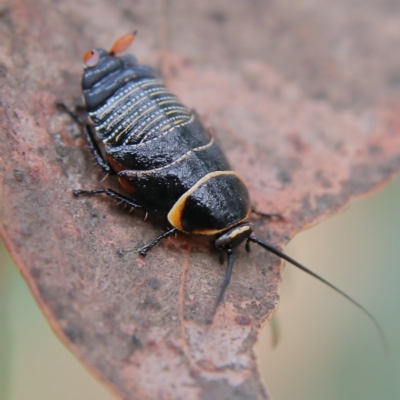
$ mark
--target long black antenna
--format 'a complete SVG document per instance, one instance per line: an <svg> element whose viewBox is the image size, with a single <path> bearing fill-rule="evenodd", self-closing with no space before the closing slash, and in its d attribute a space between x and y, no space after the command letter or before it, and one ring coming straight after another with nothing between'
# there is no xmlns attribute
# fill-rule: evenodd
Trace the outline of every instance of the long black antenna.
<svg viewBox="0 0 400 400"><path fill-rule="evenodd" d="M212 317L207 322L211 324L212 322L219 305L222 301L227 288L229 285L232 273L233 267L233 263L234 259L232 250L228 247L229 248L225 248L225 250L228 256L228 260L226 272L224 281L223 281L221 286L219 295L217 299L214 307Z"/></svg>
<svg viewBox="0 0 400 400"><path fill-rule="evenodd" d="M246 246L247 250L249 241L256 243L268 251L274 254L290 263L325 284L340 294L364 312L370 319L376 327L381 337L385 350L386 354L389 355L389 348L387 340L382 328L378 322L371 313L360 304L340 289L323 278L298 262L284 253L277 249L271 245L263 241L252 235L248 239Z"/></svg>
<svg viewBox="0 0 400 400"><path fill-rule="evenodd" d="M225 279L224 280L221 286L220 292L215 305L215 309L217 308L223 299L226 290L229 285L232 272L233 268L233 254L231 249L227 247L226 251L228 256L228 261Z"/></svg>

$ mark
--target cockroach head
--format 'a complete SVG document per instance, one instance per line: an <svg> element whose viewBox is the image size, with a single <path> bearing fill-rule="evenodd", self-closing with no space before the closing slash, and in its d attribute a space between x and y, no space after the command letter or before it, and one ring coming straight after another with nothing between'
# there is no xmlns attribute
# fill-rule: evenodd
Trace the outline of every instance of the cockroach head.
<svg viewBox="0 0 400 400"><path fill-rule="evenodd" d="M215 247L220 248L228 248L226 247L232 248L237 246L247 239L248 239L251 234L253 230L253 225L247 222L236 226L226 231L217 238L215 239L214 243Z"/></svg>

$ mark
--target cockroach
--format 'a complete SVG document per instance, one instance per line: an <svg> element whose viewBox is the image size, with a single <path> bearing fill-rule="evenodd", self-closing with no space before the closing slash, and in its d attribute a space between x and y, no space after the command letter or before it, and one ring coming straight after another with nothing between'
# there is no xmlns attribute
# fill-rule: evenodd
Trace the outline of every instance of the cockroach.
<svg viewBox="0 0 400 400"><path fill-rule="evenodd" d="M368 315L384 338L382 330L375 318L361 305L341 290L270 244L253 235L253 226L249 221L252 211L265 217L279 217L279 215L260 213L252 208L248 190L245 182L238 173L232 170L224 154L210 131L204 127L195 111L190 111L164 85L152 67L139 65L134 55L121 55L128 48L136 36L136 32L125 35L117 40L109 52L101 48L92 50L85 54L82 87L85 107L90 123L85 122L81 117L61 103L57 105L67 112L79 123L94 158L106 174L117 176L120 184L129 195L125 196L111 189L73 190L75 196L104 194L129 207L158 215L166 219L171 227L141 249L139 253L143 256L160 241L178 232L212 237L213 246L227 254L227 269L213 313L222 301L230 281L234 260L233 249L245 241L245 249L250 252L250 243L255 243L321 281L346 298ZM102 149L98 146L97 138L103 143Z"/></svg>

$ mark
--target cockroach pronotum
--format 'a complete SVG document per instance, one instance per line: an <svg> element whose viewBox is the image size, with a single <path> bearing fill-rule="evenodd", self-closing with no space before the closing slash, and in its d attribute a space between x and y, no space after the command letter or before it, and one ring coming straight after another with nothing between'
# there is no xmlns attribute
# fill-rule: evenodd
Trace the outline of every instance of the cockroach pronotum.
<svg viewBox="0 0 400 400"><path fill-rule="evenodd" d="M364 307L338 288L270 244L253 235L253 225L248 221L253 211L265 217L280 216L276 214L262 214L252 208L246 184L239 174L232 170L224 154L210 132L203 126L195 111L190 111L165 87L153 68L139 64L133 55L118 56L130 46L137 33L129 33L116 41L111 50L93 49L84 55L84 72L81 80L86 111L91 123L85 122L79 115L71 111L62 103L58 103L59 107L66 111L79 123L92 153L100 167L109 175L117 175L119 183L130 196L122 195L111 189L74 190L74 196L105 194L127 206L164 217L171 227L140 250L142 257L158 242L178 232L213 237L212 246L227 253L227 269L214 310L214 314L223 297L230 281L234 258L232 249L245 241L246 250L250 252L250 242L255 243L304 271L327 285L346 298L368 315L378 329L385 343L384 335L377 321ZM103 142L102 150L98 145L96 137Z"/></svg>

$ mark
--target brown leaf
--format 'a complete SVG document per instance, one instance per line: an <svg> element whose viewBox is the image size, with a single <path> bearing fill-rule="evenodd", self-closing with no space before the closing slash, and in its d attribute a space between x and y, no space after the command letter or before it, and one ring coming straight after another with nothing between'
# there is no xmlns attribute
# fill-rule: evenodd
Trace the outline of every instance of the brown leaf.
<svg viewBox="0 0 400 400"><path fill-rule="evenodd" d="M153 217L146 223L140 213L129 215L106 199L73 199L72 188L99 188L102 175L89 154L76 126L53 106L57 98L71 104L80 101L81 56L93 46L109 47L117 37L135 28L140 32L133 49L143 64L158 65L166 75L168 85L187 105L196 108L214 130L234 167L248 182L254 204L262 211L284 213L287 222L273 220L267 225L256 217L257 235L281 247L297 232L344 207L352 198L371 192L392 177L400 166L400 85L398 45L400 39L399 6L392 1L364 1L361 8L345 1L319 0L311 10L304 2L212 1L109 2L88 0L84 2L10 1L0 10L1 150L1 235L55 332L90 369L123 399L187 398L194 399L268 399L258 372L254 351L259 330L278 305L281 268L277 258L255 247L249 256L242 248L237 249L232 282L211 327L206 325L226 269L218 263L218 256L203 239L180 235L154 248L145 259L131 251L160 233L165 224Z"/></svg>

